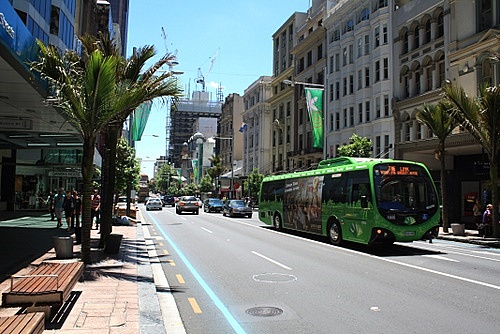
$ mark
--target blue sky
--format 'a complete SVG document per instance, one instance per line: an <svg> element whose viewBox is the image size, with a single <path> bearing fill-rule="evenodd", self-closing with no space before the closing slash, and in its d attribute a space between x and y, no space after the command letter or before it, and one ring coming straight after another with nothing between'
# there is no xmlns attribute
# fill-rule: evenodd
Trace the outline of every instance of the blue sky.
<svg viewBox="0 0 500 334"><path fill-rule="evenodd" d="M195 83L199 67L205 78L207 91L215 98L217 84L222 84L224 96L233 93L243 95L246 88L262 75L272 75L272 36L294 12L305 12L309 7L309 0L216 0L212 1L196 0L180 0L176 1L162 0L130 0L128 40L128 56L133 47L141 47L145 45L154 45L158 52L157 60L167 52L176 52L179 64L175 69L184 72L179 78L182 87L186 93L201 90L201 86ZM152 177L153 173L153 160L165 153L165 136L166 108L157 102L153 107L142 141L136 143L137 156L145 160L142 164L142 171Z"/></svg>

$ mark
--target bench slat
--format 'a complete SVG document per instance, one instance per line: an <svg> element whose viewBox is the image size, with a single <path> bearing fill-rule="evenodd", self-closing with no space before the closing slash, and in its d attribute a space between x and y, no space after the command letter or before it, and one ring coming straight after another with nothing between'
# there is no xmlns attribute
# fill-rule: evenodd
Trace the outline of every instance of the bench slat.
<svg viewBox="0 0 500 334"><path fill-rule="evenodd" d="M11 306L25 304L43 303L56 304L62 304L69 295L83 273L84 267L82 262L60 263L53 263L43 262L39 267L35 269L27 275L19 278L15 283L12 283L12 287L10 292L5 292L2 294L4 306ZM34 275L52 275L50 276L32 276Z"/></svg>
<svg viewBox="0 0 500 334"><path fill-rule="evenodd" d="M0 318L0 333L3 334L21 334L42 333L45 327L45 314L41 312L37 312L35 313L31 313L11 316L9 317L4 317Z"/></svg>

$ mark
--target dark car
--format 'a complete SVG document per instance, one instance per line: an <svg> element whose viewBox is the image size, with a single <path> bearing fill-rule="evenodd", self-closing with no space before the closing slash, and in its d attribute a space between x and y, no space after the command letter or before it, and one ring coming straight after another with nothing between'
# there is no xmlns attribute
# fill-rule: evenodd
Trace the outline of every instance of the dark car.
<svg viewBox="0 0 500 334"><path fill-rule="evenodd" d="M207 212L220 212L222 211L223 203L221 199L213 198L209 198L205 200L204 205L204 211Z"/></svg>
<svg viewBox="0 0 500 334"><path fill-rule="evenodd" d="M169 196L165 195L162 200L164 206L168 206L175 207L175 198L173 196Z"/></svg>
<svg viewBox="0 0 500 334"><path fill-rule="evenodd" d="M198 215L200 207L199 206L199 201L196 197L192 196L183 196L181 197L180 197L176 205L176 212L177 214L181 214L183 212L190 212L194 213Z"/></svg>
<svg viewBox="0 0 500 334"><path fill-rule="evenodd" d="M252 216L253 210L249 207L246 204L244 200L229 200L224 203L222 212L225 217L226 215L231 217L238 216L251 218Z"/></svg>

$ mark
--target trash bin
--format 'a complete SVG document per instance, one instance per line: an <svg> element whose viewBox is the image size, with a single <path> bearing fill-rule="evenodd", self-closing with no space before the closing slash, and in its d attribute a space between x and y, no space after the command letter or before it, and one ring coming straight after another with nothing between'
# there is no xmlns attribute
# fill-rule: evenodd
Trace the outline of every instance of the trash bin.
<svg viewBox="0 0 500 334"><path fill-rule="evenodd" d="M72 258L73 256L73 239L72 237L60 236L55 236L54 238L53 236L54 243L54 247L56 255L56 258L61 259L65 259Z"/></svg>
<svg viewBox="0 0 500 334"><path fill-rule="evenodd" d="M466 235L465 234L465 224L461 224L455 223L456 224L451 224L452 231L453 235L462 236Z"/></svg>
<svg viewBox="0 0 500 334"><path fill-rule="evenodd" d="M119 252L121 243L123 236L124 235L118 234L110 234L107 239L106 242L104 250L105 253L113 254L117 254Z"/></svg>

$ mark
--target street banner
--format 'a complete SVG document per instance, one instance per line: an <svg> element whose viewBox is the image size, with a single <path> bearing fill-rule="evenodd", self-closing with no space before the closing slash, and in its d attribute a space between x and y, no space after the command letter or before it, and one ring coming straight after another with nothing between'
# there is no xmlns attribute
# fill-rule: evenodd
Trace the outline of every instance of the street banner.
<svg viewBox="0 0 500 334"><path fill-rule="evenodd" d="M152 103L151 101L146 101L136 108L133 115L132 136L133 141L140 141L148 120L151 111Z"/></svg>
<svg viewBox="0 0 500 334"><path fill-rule="evenodd" d="M306 101L308 112L310 119L312 127L313 135L313 148L323 148L323 137L324 133L323 126L323 89L307 87L305 88L306 96Z"/></svg>

